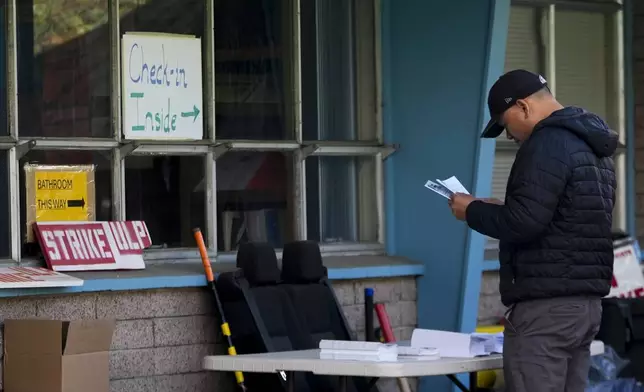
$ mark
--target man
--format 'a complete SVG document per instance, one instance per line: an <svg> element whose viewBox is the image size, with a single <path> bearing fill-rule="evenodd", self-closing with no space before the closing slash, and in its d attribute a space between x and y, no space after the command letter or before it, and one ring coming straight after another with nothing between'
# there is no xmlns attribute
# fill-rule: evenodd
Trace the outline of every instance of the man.
<svg viewBox="0 0 644 392"><path fill-rule="evenodd" d="M524 70L514 70L500 77L489 92L488 103L491 118L482 135L485 139L499 136L505 128L508 138L520 144L509 178L504 202L457 194L450 200L450 208L457 219L466 221L470 228L500 241L500 290L502 302L508 307L504 346L504 377L509 391L518 392L548 391L583 392L589 371L590 343L598 331L601 317L601 298L609 293L613 267L612 216L616 183L612 155L617 147L618 137L601 118L580 108L564 107L552 96L544 78Z"/></svg>

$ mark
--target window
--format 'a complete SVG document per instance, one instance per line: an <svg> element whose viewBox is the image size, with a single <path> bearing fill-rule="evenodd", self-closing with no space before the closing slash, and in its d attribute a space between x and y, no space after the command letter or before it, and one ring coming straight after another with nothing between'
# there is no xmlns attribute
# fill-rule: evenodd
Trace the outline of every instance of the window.
<svg viewBox="0 0 644 392"><path fill-rule="evenodd" d="M292 177L291 170L292 155L279 152L231 152L217 160L217 202L218 224L218 249L225 252L235 250L240 242L268 242L278 249L287 241L293 239L292 216L292 197L290 193Z"/></svg>
<svg viewBox="0 0 644 392"><path fill-rule="evenodd" d="M54 137L110 137L110 120L109 38L107 0L78 1L74 0L49 1L45 0L26 0L17 2L18 67L19 125L21 136Z"/></svg>
<svg viewBox="0 0 644 392"><path fill-rule="evenodd" d="M337 156L323 156L307 158L307 189L309 196L307 200L307 219L309 239L313 239L323 243L367 242L377 242L378 236L377 208L375 199L376 189L373 157Z"/></svg>
<svg viewBox="0 0 644 392"><path fill-rule="evenodd" d="M361 0L318 0L302 2L302 71L304 140L377 140L376 108L375 45L375 33L373 1Z"/></svg>
<svg viewBox="0 0 644 392"><path fill-rule="evenodd" d="M125 219L130 220L142 220L146 222L153 244L151 250L171 248L197 247L191 232L194 227L201 227L205 238L209 229L205 226L206 202L204 181L205 177L206 156L203 152L192 150L180 152L167 149L162 145L152 146L151 154L139 155L140 150L135 150L123 159L125 195ZM120 35L132 32L187 34L202 39L202 48L205 29L205 2L200 0L119 0L120 24ZM205 121L202 115L197 121ZM145 56L145 47L142 52Z"/></svg>
<svg viewBox="0 0 644 392"><path fill-rule="evenodd" d="M623 133L623 125L618 114L621 94L615 86L619 85L621 76L615 70L617 66L611 59L619 56L618 51L619 45L616 37L622 34L614 34L621 28L615 21L615 8L609 5L605 9L597 6L584 10L582 3L569 10L562 5L539 7L516 5L511 6L508 35L506 47L505 71L522 68L544 75L558 100L564 105L580 106L601 116L618 132ZM517 151L517 146L502 136L497 140L492 185L492 196L503 200L510 169ZM496 240L488 239L487 249L495 249L498 245ZM616 221L624 218L614 213Z"/></svg>
<svg viewBox="0 0 644 392"><path fill-rule="evenodd" d="M10 220L9 216L10 212L9 193L7 190L9 167L8 162L8 155L6 150L0 150L0 187L5 187L5 191L0 193L0 258L9 257L11 253L10 250L11 246L10 237ZM4 1L0 1L0 91L6 92L6 69L5 65L6 53L6 6ZM2 93L0 96L0 138L8 136L6 98L8 94Z"/></svg>
<svg viewBox="0 0 644 392"><path fill-rule="evenodd" d="M193 227L201 227L211 252L234 252L243 241L268 241L278 249L287 241L310 238L324 244L327 250L382 251L382 158L392 150L382 144L379 101L377 12L373 0L214 0L84 0L21 0L2 7L0 53L16 57L17 63L0 61L0 86L5 90L17 89L16 97L2 95L0 109L7 119L7 102L17 106L18 120L0 125L0 135L16 136L0 154L0 159L12 169L0 172L0 185L13 184L0 198L0 217L6 224L0 227L0 258L37 257L39 248L29 238L33 204L31 165L81 165L92 170L91 202L87 200L87 220L145 220L154 242L146 257L157 260L194 257ZM201 41L203 107L195 111L195 121L203 121L203 140L129 140L123 129L123 108L122 37L129 33L165 33L189 35ZM14 243L21 244L19 254L10 251ZM9 200L17 197L20 205L10 205Z"/></svg>
<svg viewBox="0 0 644 392"><path fill-rule="evenodd" d="M153 248L196 247L192 233L193 227L202 227L205 232L205 193L204 180L205 156L154 155L150 156L129 156L125 158L126 220L141 220L145 221L153 243Z"/></svg>
<svg viewBox="0 0 644 392"><path fill-rule="evenodd" d="M0 91L6 92L6 19L6 6L4 1L0 0ZM0 137L8 135L8 129L6 121L7 117L7 109L6 102L7 94L5 93L0 94Z"/></svg>
<svg viewBox="0 0 644 392"><path fill-rule="evenodd" d="M10 224L9 215L10 212L9 193L5 191L0 193L0 258L10 256L10 235L9 222ZM8 184L8 155L6 151L0 150L0 173L0 184Z"/></svg>
<svg viewBox="0 0 644 392"><path fill-rule="evenodd" d="M378 140L377 93L376 69L375 12L372 1L360 0L319 0L302 2L302 46L303 136L305 140L342 141L369 141ZM379 213L377 203L378 157L353 155L360 151L348 149L345 153L328 156L311 157L306 160L307 218L308 238L327 244L338 244L356 242L377 242L379 238Z"/></svg>
<svg viewBox="0 0 644 392"><path fill-rule="evenodd" d="M293 116L293 89L292 48L288 12L292 5L289 1L279 0L271 0L259 2L252 0L220 0L215 2L215 78L216 130L218 139L238 139L265 140L294 139L295 135Z"/></svg>

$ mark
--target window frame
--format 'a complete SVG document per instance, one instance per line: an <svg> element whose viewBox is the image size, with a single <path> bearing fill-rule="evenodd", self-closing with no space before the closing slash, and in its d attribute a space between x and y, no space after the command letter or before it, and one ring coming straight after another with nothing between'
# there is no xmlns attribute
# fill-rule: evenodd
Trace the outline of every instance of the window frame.
<svg viewBox="0 0 644 392"><path fill-rule="evenodd" d="M363 254L384 254L385 233L383 160L395 151L395 146L384 145L382 126L381 18L380 0L372 0L374 9L374 51L376 85L375 138L371 141L302 141L302 92L301 61L300 0L289 0L285 13L291 23L284 27L290 35L291 59L287 76L292 78L293 93L286 103L290 107L288 122L295 132L292 140L253 140L217 139L215 119L215 9L214 0L205 0L204 48L202 52L203 70L204 113L206 117L203 140L185 142L125 140L122 133L121 82L121 38L119 0L108 0L108 25L110 41L110 78L111 138L86 138L20 137L18 120L17 13L17 0L6 0L7 30L6 57L8 137L0 137L0 149L8 151L9 196L10 204L9 222L11 233L11 259L3 262L29 264L35 261L27 258L21 260L22 241L20 237L21 227L20 208L19 159L31 150L90 150L110 154L112 162L112 220L125 220L125 157L132 155L193 155L206 156L205 180L206 242L210 256L219 261L233 260L236 252L217 253L217 208L216 169L217 159L228 152L243 151L274 151L293 153L292 168L294 176L291 199L294 206L293 221L295 240L307 239L305 158L312 155L371 156L375 157L376 195L378 234L376 243L320 244L324 254L344 255ZM172 248L160 250L146 250L145 255L146 262L193 260L199 257L197 248Z"/></svg>

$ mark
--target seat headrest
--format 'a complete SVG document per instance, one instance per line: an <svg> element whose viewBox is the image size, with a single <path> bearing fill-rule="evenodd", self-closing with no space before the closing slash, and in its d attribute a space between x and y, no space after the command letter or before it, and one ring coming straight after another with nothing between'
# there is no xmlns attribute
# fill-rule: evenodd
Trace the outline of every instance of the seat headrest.
<svg viewBox="0 0 644 392"><path fill-rule="evenodd" d="M284 245L282 260L282 281L289 283L309 283L318 281L327 275L327 271L322 262L322 257L318 243L314 241L295 241Z"/></svg>
<svg viewBox="0 0 644 392"><path fill-rule="evenodd" d="M276 253L271 245L267 243L259 243L249 242L240 244L237 254L237 267L242 269L244 275L251 285L259 285L276 284L280 278L280 273L277 261Z"/></svg>

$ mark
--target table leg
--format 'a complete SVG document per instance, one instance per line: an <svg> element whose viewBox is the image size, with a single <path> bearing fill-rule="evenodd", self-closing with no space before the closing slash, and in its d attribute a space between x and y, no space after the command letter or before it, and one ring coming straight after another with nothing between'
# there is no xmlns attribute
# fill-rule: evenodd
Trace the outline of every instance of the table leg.
<svg viewBox="0 0 644 392"><path fill-rule="evenodd" d="M295 392L295 374L293 371L289 371L288 373L287 371L287 392Z"/></svg>
<svg viewBox="0 0 644 392"><path fill-rule="evenodd" d="M453 375L447 375L447 376L458 389L463 392L469 392L466 386L459 380Z"/></svg>
<svg viewBox="0 0 644 392"><path fill-rule="evenodd" d="M347 387L348 377L346 376L339 376L339 388L340 392L345 392L347 391Z"/></svg>
<svg viewBox="0 0 644 392"><path fill-rule="evenodd" d="M478 373L476 372L470 372L469 375L470 392L474 392L478 391L478 383L477 385Z"/></svg>

